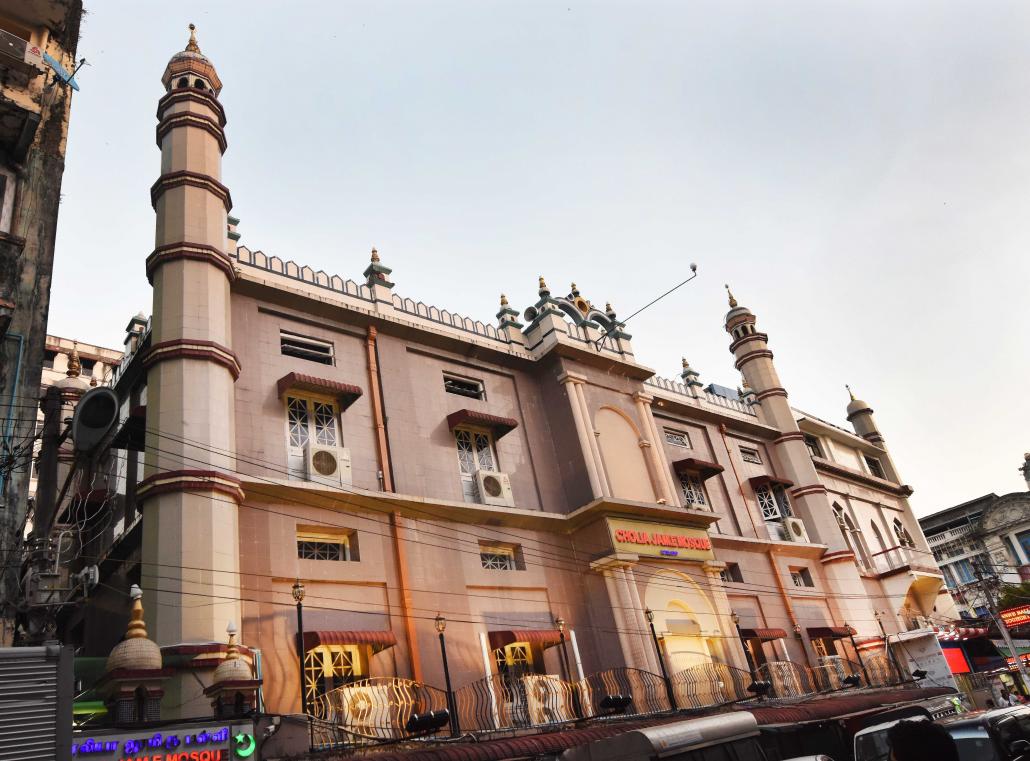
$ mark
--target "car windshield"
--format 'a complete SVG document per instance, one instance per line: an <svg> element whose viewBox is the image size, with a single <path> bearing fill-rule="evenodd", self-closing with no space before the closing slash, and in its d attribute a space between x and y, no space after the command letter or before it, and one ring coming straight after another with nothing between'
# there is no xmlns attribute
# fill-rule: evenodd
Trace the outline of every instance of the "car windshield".
<svg viewBox="0 0 1030 761"><path fill-rule="evenodd" d="M867 733L855 738L855 761L887 761L889 754L889 748L887 738L887 729Z"/></svg>
<svg viewBox="0 0 1030 761"><path fill-rule="evenodd" d="M999 761L994 745L984 727L958 727L949 728L949 732L955 740L959 755L960 761Z"/></svg>

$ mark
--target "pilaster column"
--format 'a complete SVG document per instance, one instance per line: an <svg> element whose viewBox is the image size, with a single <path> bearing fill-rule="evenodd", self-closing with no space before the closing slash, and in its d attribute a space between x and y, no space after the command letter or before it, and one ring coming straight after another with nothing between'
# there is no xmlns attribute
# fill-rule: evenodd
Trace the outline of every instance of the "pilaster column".
<svg viewBox="0 0 1030 761"><path fill-rule="evenodd" d="M646 670L656 674L661 673L656 654L644 614L645 608L640 598L639 589L632 564L626 564L622 570L630 594L632 611L628 611L628 617L632 620L635 629L645 628L644 633L636 639L644 639L643 653L647 664Z"/></svg>
<svg viewBox="0 0 1030 761"><path fill-rule="evenodd" d="M566 372L559 377L559 381L565 388L581 448L592 494L595 499L610 496L608 487L589 415L586 411L585 399L580 388L585 381L585 376L570 372Z"/></svg>
<svg viewBox="0 0 1030 761"><path fill-rule="evenodd" d="M667 504L677 506L681 504L678 498L678 492L672 480L669 467L662 449L662 439L651 411L651 404L654 399L653 395L642 392L637 392L633 396L638 412L639 417L652 442L647 451L658 480L658 487Z"/></svg>
<svg viewBox="0 0 1030 761"><path fill-rule="evenodd" d="M732 619L732 608L725 590L720 574L726 567L726 562L715 560L708 560L703 563L702 569L707 580L707 585L717 617L720 637L717 641L723 661L735 667L748 670L747 660L734 623Z"/></svg>
<svg viewBox="0 0 1030 761"><path fill-rule="evenodd" d="M624 569L636 563L640 558L634 554L616 553L592 562L591 569L600 573L604 578L610 605L622 652L624 665L629 668L650 669L641 637L637 634L641 629L642 613L635 614L636 607Z"/></svg>

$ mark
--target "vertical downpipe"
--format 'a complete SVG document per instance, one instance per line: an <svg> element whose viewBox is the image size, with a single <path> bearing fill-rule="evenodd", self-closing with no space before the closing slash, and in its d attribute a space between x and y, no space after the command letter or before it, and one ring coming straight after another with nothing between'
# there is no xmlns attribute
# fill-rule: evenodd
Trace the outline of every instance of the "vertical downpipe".
<svg viewBox="0 0 1030 761"><path fill-rule="evenodd" d="M367 328L366 345L370 392L372 399L372 411L376 434L377 464L382 475L380 481L383 491L394 492L394 479L387 431L385 427L385 416L382 387L378 361L377 331L374 325ZM410 670L414 681L422 682L422 672L414 620L411 615L413 605L410 590L406 550L401 535L401 514L393 510L390 514L390 526L396 561L401 606L408 649Z"/></svg>

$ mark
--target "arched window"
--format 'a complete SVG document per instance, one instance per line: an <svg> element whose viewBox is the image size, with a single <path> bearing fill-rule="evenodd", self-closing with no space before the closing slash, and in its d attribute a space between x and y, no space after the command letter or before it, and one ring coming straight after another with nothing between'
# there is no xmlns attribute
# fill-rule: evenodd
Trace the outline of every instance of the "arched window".
<svg viewBox="0 0 1030 761"><path fill-rule="evenodd" d="M194 86L200 89L205 90L207 89L206 84L203 80L199 78L195 80Z"/></svg>
<svg viewBox="0 0 1030 761"><path fill-rule="evenodd" d="M181 77L177 83L177 87L182 88L188 87L189 83L187 77Z"/></svg>
<svg viewBox="0 0 1030 761"><path fill-rule="evenodd" d="M910 534L898 517L893 519L893 530L900 545L908 547L914 547L914 541Z"/></svg>
<svg viewBox="0 0 1030 761"><path fill-rule="evenodd" d="M876 521L871 521L870 524L874 535L876 539L879 546L879 551L882 552L888 548L884 542L883 537L880 531L875 522Z"/></svg>
<svg viewBox="0 0 1030 761"><path fill-rule="evenodd" d="M839 528L846 543L863 567L870 568L872 564L868 549L861 534L861 531L841 505L834 503L832 507Z"/></svg>

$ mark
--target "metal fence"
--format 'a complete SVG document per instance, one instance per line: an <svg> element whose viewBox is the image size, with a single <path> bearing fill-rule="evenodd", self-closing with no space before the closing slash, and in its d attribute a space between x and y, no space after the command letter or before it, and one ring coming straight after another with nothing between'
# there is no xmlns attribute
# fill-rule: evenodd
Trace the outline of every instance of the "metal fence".
<svg viewBox="0 0 1030 761"><path fill-rule="evenodd" d="M632 668L620 667L591 674L580 683L580 695L581 707L584 715L596 717L610 715L617 710L620 715L648 715L666 712L671 710L665 681L661 676L647 671ZM614 709L609 699L616 696L628 698L629 702L624 708Z"/></svg>
<svg viewBox="0 0 1030 761"><path fill-rule="evenodd" d="M670 679L677 705L680 709L696 709L749 699L755 696L746 690L753 680L749 672L726 664L713 663L697 665L677 672Z"/></svg>
<svg viewBox="0 0 1030 761"><path fill-rule="evenodd" d="M398 740L408 736L406 724L413 715L447 708L446 691L410 680L388 677L377 677L356 682L329 691L317 698L312 706L312 713L319 721L320 732L328 731L322 724L335 728L329 744L366 741Z"/></svg>

